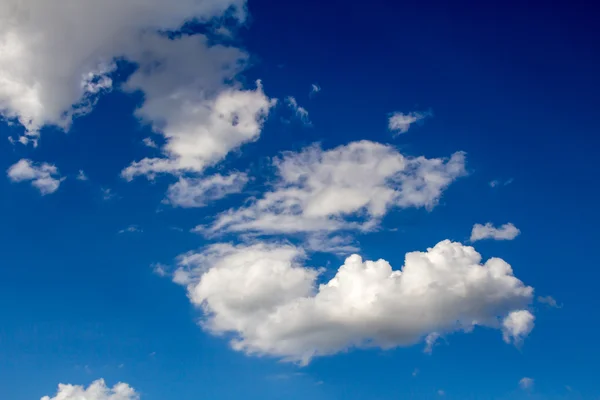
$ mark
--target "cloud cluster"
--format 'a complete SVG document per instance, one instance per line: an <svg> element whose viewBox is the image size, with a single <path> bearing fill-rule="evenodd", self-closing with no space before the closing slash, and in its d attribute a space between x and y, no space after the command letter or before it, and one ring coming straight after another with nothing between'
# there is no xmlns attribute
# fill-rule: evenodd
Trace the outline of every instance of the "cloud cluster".
<svg viewBox="0 0 600 400"><path fill-rule="evenodd" d="M526 307L532 301L533 290L514 276L511 266L500 258L492 258L481 264L481 255L471 247L445 240L424 252L417 251L406 254L403 267L395 271L386 260L366 261L356 254L347 258L334 277L327 282L317 284L322 270L302 266L304 251L291 245L260 242L248 245L214 244L201 252L185 254L179 258L180 267L173 276L175 281L186 286L192 303L203 308L205 315L203 327L214 334L233 333L232 347L249 354L268 355L306 364L314 357L334 354L350 348L379 347L384 349L415 344L433 332L437 336L457 331L470 331L476 326L486 326L502 330L505 340L521 340L533 325Z"/></svg>
<svg viewBox="0 0 600 400"><path fill-rule="evenodd" d="M485 225L479 224L475 224L472 229L470 241L473 242L486 239L503 240L513 240L520 234L520 230L511 223L504 224L498 228L494 227L492 223L486 223Z"/></svg>
<svg viewBox="0 0 600 400"><path fill-rule="evenodd" d="M401 134L406 133L410 129L411 125L415 123L431 116L433 114L430 112L413 112L405 113L399 112L395 112L388 118L388 129L393 132L397 134Z"/></svg>
<svg viewBox="0 0 600 400"><path fill-rule="evenodd" d="M447 159L404 156L391 146L365 140L347 144L326 151L315 145L298 152L288 152L274 162L279 178L272 189L248 206L223 212L209 228L198 227L199 231L214 233L225 231L235 232L286 233L328 231L344 229L371 230L391 207L422 207L431 208L436 205L445 189L456 179L465 174L465 154L458 152Z"/></svg>
<svg viewBox="0 0 600 400"><path fill-rule="evenodd" d="M42 125L50 124L68 129L74 115L89 111L95 95L112 87L110 76L115 67L113 60L120 58L128 59L142 53L155 51L161 40L156 31L177 30L184 22L194 19L205 21L221 14L231 8L236 9L238 18L243 18L244 0L182 0L175 3L163 0L82 0L78 1L9 0L0 2L0 112L4 117L17 120L26 128L29 138L35 138Z"/></svg>
<svg viewBox="0 0 600 400"><path fill-rule="evenodd" d="M141 398L137 392L126 383L119 383L110 388L106 385L105 380L101 379L94 382L87 387L67 384L59 384L57 393L54 397L46 396L42 397L41 400L138 400Z"/></svg>
<svg viewBox="0 0 600 400"><path fill-rule="evenodd" d="M30 181L32 185L39 190L42 195L45 195L53 193L59 188L60 184L64 178L60 178L59 172L56 166L48 163L35 163L27 159L21 159L7 170L7 177L13 182L19 182Z"/></svg>

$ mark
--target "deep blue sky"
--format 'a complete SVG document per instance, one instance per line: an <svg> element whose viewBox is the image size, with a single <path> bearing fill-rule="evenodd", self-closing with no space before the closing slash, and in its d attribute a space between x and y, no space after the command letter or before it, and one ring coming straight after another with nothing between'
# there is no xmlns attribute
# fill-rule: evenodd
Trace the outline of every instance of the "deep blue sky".
<svg viewBox="0 0 600 400"><path fill-rule="evenodd" d="M269 97L293 96L309 111L313 127L281 123L288 111L279 108L268 119L260 139L227 158L217 169L235 168L257 171L282 150L297 150L318 140L327 148L362 139L391 143L407 154L441 158L461 149L466 152L469 175L450 186L436 209L394 211L384 221L385 230L359 237L362 255L401 266L406 252L425 249L446 238L466 242L474 223L514 223L523 233L513 241L484 241L475 246L484 257L499 256L511 264L518 278L535 287L537 295L552 295L563 308L534 304L536 327L519 350L502 342L497 331L478 328L473 333L451 335L428 356L421 347L358 351L317 359L304 368L267 358L249 357L229 349L226 340L206 334L194 323L200 315L190 304L182 288L152 273L152 263L170 264L177 255L205 244L205 239L187 231L216 212L238 205L244 196L238 194L203 209L174 209L160 204L170 180L123 182L118 173L133 160L149 154L140 142L149 132L131 115L141 97L114 92L102 97L92 113L77 119L68 134L50 128L43 130L39 148L12 145L0 139L0 167L5 170L21 158L56 163L67 179L56 193L43 197L29 185L0 181L0 398L14 400L36 399L53 391L59 381L86 385L101 376L111 383L124 380L140 391L144 400L177 399L435 399L440 388L452 399L565 398L598 399L597 361L600 357L597 283L600 276L597 258L599 223L598 132L598 12L592 6L547 4L540 6L494 2L459 4L319 1L287 2L249 0L250 19L235 41L251 54L253 65L243 76L247 83L260 78ZM432 110L434 116L404 135L393 137L387 129L387 115L393 111ZM535 391L526 394L517 387L523 376L535 378ZM317 255L314 262L338 266L343 261L333 256ZM132 223L143 229L143 233L117 234ZM90 180L82 183L73 179L79 169L85 170ZM489 188L489 181L514 179L510 185ZM310 84L318 83L323 91L309 99ZM1 123L4 138L20 128ZM101 188L109 188L116 196L105 201Z"/></svg>

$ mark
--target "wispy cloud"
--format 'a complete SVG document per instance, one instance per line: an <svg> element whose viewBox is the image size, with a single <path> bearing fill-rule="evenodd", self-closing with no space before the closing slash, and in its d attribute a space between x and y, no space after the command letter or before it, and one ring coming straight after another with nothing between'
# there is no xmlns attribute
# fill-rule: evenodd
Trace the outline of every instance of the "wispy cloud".
<svg viewBox="0 0 600 400"><path fill-rule="evenodd" d="M429 111L423 112L411 112L407 113L399 112L395 112L391 114L388 120L388 129L396 134L402 134L407 132L413 124L433 116L433 112Z"/></svg>

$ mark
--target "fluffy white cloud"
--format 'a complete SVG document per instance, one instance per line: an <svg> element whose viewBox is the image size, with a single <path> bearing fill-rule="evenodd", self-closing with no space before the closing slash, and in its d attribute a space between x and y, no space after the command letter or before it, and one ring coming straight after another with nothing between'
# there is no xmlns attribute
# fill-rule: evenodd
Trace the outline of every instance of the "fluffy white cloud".
<svg viewBox="0 0 600 400"><path fill-rule="evenodd" d="M260 80L254 90L244 90L234 79L245 65L247 55L238 49L219 45L209 46L207 38L201 34L172 40L164 37L148 36L140 50L130 58L141 66L132 76L125 87L130 91L141 90L145 95L145 103L136 113L142 120L150 123L155 131L166 138L162 150L165 156L157 158L146 158L133 163L121 172L124 179L131 180L140 174L152 178L159 173L199 172L223 159L229 152L245 143L258 139L265 119L275 102L264 94Z"/></svg>
<svg viewBox="0 0 600 400"><path fill-rule="evenodd" d="M505 342L509 343L512 341L517 344L518 344L530 333L534 326L535 317L527 310L516 310L518 311L513 311L506 316L502 323L503 337Z"/></svg>
<svg viewBox="0 0 600 400"><path fill-rule="evenodd" d="M247 183L249 177L244 173L232 173L226 176L218 174L202 178L188 178L180 177L179 181L169 186L165 202L175 206L186 208L203 207L210 201L218 200L230 194L239 193Z"/></svg>
<svg viewBox="0 0 600 400"><path fill-rule="evenodd" d="M297 153L289 152L274 161L279 177L273 189L247 207L230 210L218 216L214 224L208 228L198 227L198 231L216 233L221 231L275 233L330 231L342 229L357 229L368 230L373 228L390 207L434 207L447 187L457 178L465 174L465 155L461 152L454 153L450 159L418 157L414 158L403 156L394 147L369 141L358 141L326 151L315 145Z"/></svg>
<svg viewBox="0 0 600 400"><path fill-rule="evenodd" d="M143 51L147 41L141 33L177 29L185 22L192 19L207 20L222 13L231 7L237 8L239 17L243 18L244 0L182 0L175 3L163 0L82 0L78 1L60 0L50 2L45 0L5 0L0 3L0 112L4 117L17 119L27 130L30 137L35 137L39 128L46 124L52 124L68 130L73 115L88 111L97 92L110 89L112 85L109 75L114 69L113 59L121 57L128 59L132 53Z"/></svg>
<svg viewBox="0 0 600 400"><path fill-rule="evenodd" d="M46 396L42 397L41 400L138 400L141 398L137 392L126 383L119 383L110 388L106 385L105 380L101 379L94 382L87 387L67 384L59 384L57 393L54 397Z"/></svg>
<svg viewBox="0 0 600 400"><path fill-rule="evenodd" d="M60 178L59 172L56 166L48 163L35 163L27 159L21 159L7 170L8 178L13 182L17 182L30 181L32 185L38 189L42 195L50 194L55 192L59 188L60 184L64 178Z"/></svg>
<svg viewBox="0 0 600 400"><path fill-rule="evenodd" d="M330 281L317 285L321 270L304 267L301 263L305 256L302 250L291 245L268 243L245 245L216 244L199 253L188 253L179 258L180 267L173 278L176 282L187 286L189 298L193 304L202 307L205 314L203 327L214 334L233 333L232 348L251 354L269 355L307 364L313 357L333 354L354 347L380 347L385 349L413 344L434 333L438 335L459 331L470 331L477 325L501 329L505 337L521 340L532 327L529 312L523 309L531 302L533 290L514 277L511 266L499 258L492 258L481 265L481 257L474 248L445 240L424 252L407 253L402 270L394 270L386 260L365 261L358 255L349 256Z"/></svg>
<svg viewBox="0 0 600 400"><path fill-rule="evenodd" d="M411 125L426 118L432 116L431 112L413 112L405 113L399 112L395 112L388 118L388 129L393 132L400 134L408 132Z"/></svg>
<svg viewBox="0 0 600 400"><path fill-rule="evenodd" d="M485 239L504 240L512 240L520 234L520 230L511 223L504 224L498 228L494 227L492 223L486 223L485 225L479 224L475 224L472 229L470 240L472 242Z"/></svg>
<svg viewBox="0 0 600 400"><path fill-rule="evenodd" d="M523 377L519 382L519 386L524 390L528 390L532 388L534 384L534 380L533 379L528 377Z"/></svg>

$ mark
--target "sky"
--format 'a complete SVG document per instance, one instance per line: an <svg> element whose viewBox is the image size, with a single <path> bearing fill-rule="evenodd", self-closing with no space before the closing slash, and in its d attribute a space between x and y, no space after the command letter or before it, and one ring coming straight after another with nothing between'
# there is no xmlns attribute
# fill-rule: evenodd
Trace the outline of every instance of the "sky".
<svg viewBox="0 0 600 400"><path fill-rule="evenodd" d="M540 8L509 2L346 2L238 0L80 0L0 0L0 166L4 172L0 189L0 398L14 400L319 399L600 399L596 365L600 357L597 282L598 170L598 50L597 11L592 6L565 2Z"/></svg>

